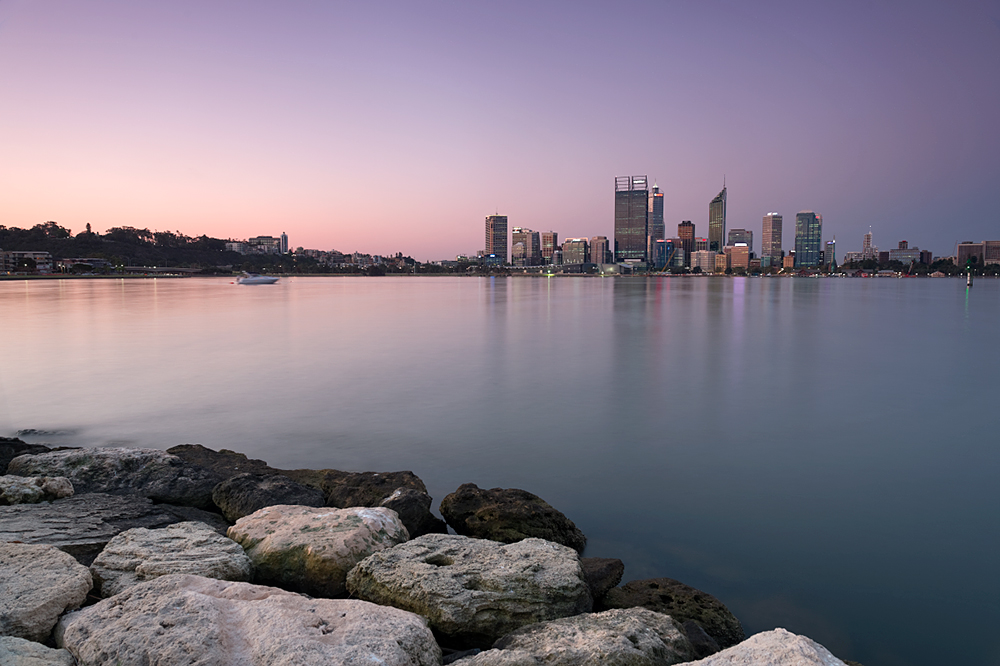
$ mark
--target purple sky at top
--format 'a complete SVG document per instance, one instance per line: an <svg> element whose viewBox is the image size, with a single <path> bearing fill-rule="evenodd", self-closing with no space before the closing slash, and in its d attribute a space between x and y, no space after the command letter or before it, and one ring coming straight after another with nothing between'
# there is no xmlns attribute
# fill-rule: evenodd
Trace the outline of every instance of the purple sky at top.
<svg viewBox="0 0 1000 666"><path fill-rule="evenodd" d="M293 247L408 254L424 261L482 249L484 216L499 211L514 225L560 232L560 238L612 234L614 176L645 174L665 191L668 236L682 219L694 221L698 236L707 235L708 203L726 181L729 188L728 226L753 229L758 252L762 215L773 210L785 215L784 247L792 245L795 212L808 208L824 215L824 241L836 234L839 253L858 249L870 224L882 250L902 240L947 256L961 240L1000 239L1000 219L992 200L1000 182L1000 5L996 2L555 2L172 2L0 0L0 225L27 227L51 219L75 231L125 225L233 238L288 233Z"/></svg>

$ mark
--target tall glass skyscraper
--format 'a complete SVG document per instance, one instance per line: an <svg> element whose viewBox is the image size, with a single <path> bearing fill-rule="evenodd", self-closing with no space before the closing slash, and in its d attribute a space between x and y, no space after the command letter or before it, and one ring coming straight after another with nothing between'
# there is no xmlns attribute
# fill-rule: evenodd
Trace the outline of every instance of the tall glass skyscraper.
<svg viewBox="0 0 1000 666"><path fill-rule="evenodd" d="M649 256L652 260L652 250L657 240L663 240L665 237L664 210L664 196L657 185L654 184L649 197Z"/></svg>
<svg viewBox="0 0 1000 666"><path fill-rule="evenodd" d="M624 261L643 262L647 260L648 237L648 218L649 196L647 176L623 176L615 178L615 247L614 254L616 262Z"/></svg>
<svg viewBox="0 0 1000 666"><path fill-rule="evenodd" d="M820 265L821 240L822 234L822 216L810 211L800 211L796 216L795 249L795 268L812 268Z"/></svg>
<svg viewBox="0 0 1000 666"><path fill-rule="evenodd" d="M680 238L685 260L685 265L690 265L690 259L693 253L696 249L695 244L695 225L690 221L682 221L678 226L678 237Z"/></svg>
<svg viewBox="0 0 1000 666"><path fill-rule="evenodd" d="M504 264L508 263L508 221L507 216L494 215L486 217L485 228L485 256L496 255L500 260Z"/></svg>
<svg viewBox="0 0 1000 666"><path fill-rule="evenodd" d="M772 266L780 266L782 254L782 230L783 219L782 215L772 212L763 217L762 242L761 257L770 257Z"/></svg>
<svg viewBox="0 0 1000 666"><path fill-rule="evenodd" d="M725 244L726 230L726 210L727 190L724 184L722 191L710 202L709 213L709 232L708 236L709 244L709 250L715 252L721 252Z"/></svg>

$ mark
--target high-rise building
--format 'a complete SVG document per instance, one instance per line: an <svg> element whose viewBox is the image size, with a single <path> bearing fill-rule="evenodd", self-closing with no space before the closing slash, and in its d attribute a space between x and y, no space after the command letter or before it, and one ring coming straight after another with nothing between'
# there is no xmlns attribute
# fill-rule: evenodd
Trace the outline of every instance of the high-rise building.
<svg viewBox="0 0 1000 666"><path fill-rule="evenodd" d="M862 256L864 260L876 258L875 257L877 250L873 245L873 235L870 228L869 233L864 234L863 243Z"/></svg>
<svg viewBox="0 0 1000 666"><path fill-rule="evenodd" d="M288 237L286 233L282 232L280 239L280 250L281 254L288 254Z"/></svg>
<svg viewBox="0 0 1000 666"><path fill-rule="evenodd" d="M558 240L558 233L553 231L541 232L541 254L544 264L551 264L553 252L559 245Z"/></svg>
<svg viewBox="0 0 1000 666"><path fill-rule="evenodd" d="M709 244L709 250L716 252L721 252L725 244L726 226L726 212L727 190L724 184L722 191L710 202L709 211L709 232L708 236Z"/></svg>
<svg viewBox="0 0 1000 666"><path fill-rule="evenodd" d="M715 259L716 253L706 250L697 250L692 256L690 260L691 269L700 268L702 273L710 273L714 272L715 266Z"/></svg>
<svg viewBox="0 0 1000 666"><path fill-rule="evenodd" d="M665 238L665 228L663 212L664 206L664 197L658 185L654 184L649 197L649 205L648 209L649 221L649 247L651 250L656 240L661 240Z"/></svg>
<svg viewBox="0 0 1000 666"><path fill-rule="evenodd" d="M646 176L623 176L615 178L615 223L614 254L616 262L645 262L647 258L648 234L648 188Z"/></svg>
<svg viewBox="0 0 1000 666"><path fill-rule="evenodd" d="M590 262L597 264L611 263L609 255L609 242L606 236L593 236L590 242Z"/></svg>
<svg viewBox="0 0 1000 666"><path fill-rule="evenodd" d="M745 271L749 270L750 254L750 249L747 243L736 243L727 248L729 251L729 265L733 270L740 269Z"/></svg>
<svg viewBox="0 0 1000 666"><path fill-rule="evenodd" d="M782 215L773 212L763 216L762 241L761 257L770 257L772 265L777 265L782 255L782 224L783 220Z"/></svg>
<svg viewBox="0 0 1000 666"><path fill-rule="evenodd" d="M512 246L512 264L519 266L536 266L542 264L542 259L539 232L520 227L514 227L511 234Z"/></svg>
<svg viewBox="0 0 1000 666"><path fill-rule="evenodd" d="M820 265L820 260L822 229L822 216L810 211L800 211L796 216L795 247L795 268L812 268Z"/></svg>
<svg viewBox="0 0 1000 666"><path fill-rule="evenodd" d="M753 238L752 230L740 229L731 229L727 235L727 245L734 246L741 243L746 244L752 254Z"/></svg>
<svg viewBox="0 0 1000 666"><path fill-rule="evenodd" d="M485 248L485 256L495 255L499 259L501 264L508 264L508 221L507 216L494 215L486 217L485 228L486 243Z"/></svg>
<svg viewBox="0 0 1000 666"><path fill-rule="evenodd" d="M576 238L572 239L568 239L562 244L563 264L582 264L587 262L589 257L589 246L588 239L584 238Z"/></svg>
<svg viewBox="0 0 1000 666"><path fill-rule="evenodd" d="M695 250L695 225L690 221L682 221L678 226L678 237L681 239L682 247L686 261L690 261L691 256Z"/></svg>
<svg viewBox="0 0 1000 666"><path fill-rule="evenodd" d="M694 246L695 251L709 251L709 242L707 238L698 238L696 237L694 241Z"/></svg>
<svg viewBox="0 0 1000 666"><path fill-rule="evenodd" d="M656 270L662 270L677 267L682 267L684 264L684 253L679 239L660 239L653 242L651 258L652 262Z"/></svg>
<svg viewBox="0 0 1000 666"><path fill-rule="evenodd" d="M832 268L836 266L836 242L835 237L830 241L826 241L824 256L824 264L828 265Z"/></svg>
<svg viewBox="0 0 1000 666"><path fill-rule="evenodd" d="M963 269L971 262L980 266L984 265L984 261L986 246L985 242L975 243L967 241L958 244L956 254L956 266Z"/></svg>

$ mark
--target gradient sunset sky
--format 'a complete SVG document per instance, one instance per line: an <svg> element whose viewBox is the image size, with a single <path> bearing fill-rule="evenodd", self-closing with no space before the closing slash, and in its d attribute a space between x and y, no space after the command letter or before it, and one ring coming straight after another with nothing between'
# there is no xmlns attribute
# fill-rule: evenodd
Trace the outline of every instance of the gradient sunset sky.
<svg viewBox="0 0 1000 666"><path fill-rule="evenodd" d="M681 220L693 220L698 236L707 236L708 203L726 180L729 190L728 228L751 228L759 252L762 215L774 210L785 215L784 248L793 245L794 213L808 208L824 215L824 241L836 234L839 253L858 249L870 224L881 250L902 240L941 255L951 255L958 240L1000 239L1000 215L994 202L1000 183L1000 2L720 2L273 2L0 0L0 225L27 227L52 219L78 233L89 221L97 231L123 225L235 238L288 232L292 246L443 259L484 248L483 217L498 211L514 225L559 232L561 238L613 234L613 177L644 174L663 188L668 237Z"/></svg>

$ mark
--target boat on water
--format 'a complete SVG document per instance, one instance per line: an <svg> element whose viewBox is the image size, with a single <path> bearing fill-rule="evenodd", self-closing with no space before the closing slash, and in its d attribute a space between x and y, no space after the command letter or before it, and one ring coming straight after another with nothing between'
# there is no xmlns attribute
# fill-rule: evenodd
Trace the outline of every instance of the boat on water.
<svg viewBox="0 0 1000 666"><path fill-rule="evenodd" d="M236 280L237 284L253 285L264 284L275 284L279 279L278 277L270 276L264 276L259 274L243 272L243 275Z"/></svg>

